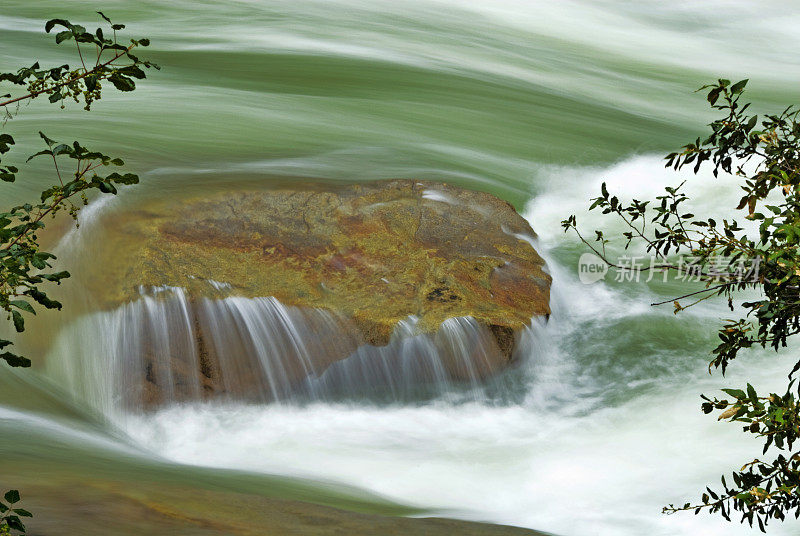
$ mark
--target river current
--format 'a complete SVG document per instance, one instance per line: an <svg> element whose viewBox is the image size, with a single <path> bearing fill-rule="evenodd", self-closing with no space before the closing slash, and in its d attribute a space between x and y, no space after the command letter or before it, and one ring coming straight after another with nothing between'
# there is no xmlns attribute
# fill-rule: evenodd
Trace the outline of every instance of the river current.
<svg viewBox="0 0 800 536"><path fill-rule="evenodd" d="M64 296L80 317L54 322L47 342L30 341L40 352L31 371L0 370L0 486L13 486L3 475L44 467L53 474L114 470L117 479L135 481L141 466L155 460L189 487L209 467L230 490L256 474L300 477L443 516L523 526L562 536L744 534L751 530L704 515L661 515L661 506L695 499L706 485L760 453L760 445L743 437L738 428L699 412L699 394L750 380L759 390L781 385L790 360L757 350L732 365L726 378L706 371L723 304L709 302L679 315L649 304L669 297L670 286L613 280L587 285L578 280L578 259L585 249L574 236L562 232L558 222L576 212L584 230L616 225L585 209L603 181L625 197L645 198L685 179L696 209L727 214L738 196L730 179L665 171L662 156L701 135L713 115L697 88L719 77L751 80L748 94L758 110L778 111L800 99L800 3L771 1L629 2L614 0L552 2L496 0L477 3L448 0L213 1L111 0L100 7L133 35L152 39L147 56L163 66L131 94L107 94L88 116L75 105L61 111L38 102L24 108L6 127L31 152L38 150L38 129L57 139L77 139L124 158L143 180L111 201L93 201L81 216L82 227L62 234L53 245L72 270L79 270L93 220L143 197L175 195L188 189L220 189L263 179L357 181L399 177L437 180L488 191L512 203L531 223L553 279L552 316L547 324L535 322L526 339L524 364L486 391L392 400L351 397L276 404L182 404L151 413L119 412L102 400L107 378L101 319L82 300L79 280ZM6 0L0 4L0 72L39 60L44 64L72 61L72 49L57 47L43 35L43 20L63 16L92 28L95 3ZM3 205L30 199L52 180L47 165L34 163L29 175L1 189ZM798 526L789 522L772 533L793 534Z"/></svg>

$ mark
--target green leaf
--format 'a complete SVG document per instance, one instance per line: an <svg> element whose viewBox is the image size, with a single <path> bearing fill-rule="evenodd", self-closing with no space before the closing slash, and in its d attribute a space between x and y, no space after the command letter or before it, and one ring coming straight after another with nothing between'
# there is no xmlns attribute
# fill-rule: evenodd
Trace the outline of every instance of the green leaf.
<svg viewBox="0 0 800 536"><path fill-rule="evenodd" d="M105 178L109 181L115 182L119 184L129 185L138 184L139 180L138 175L130 173L126 173L122 175L118 173L114 172L109 175Z"/></svg>
<svg viewBox="0 0 800 536"><path fill-rule="evenodd" d="M20 313L15 310L11 311L14 326L17 332L23 332L25 328L24 327L24 319Z"/></svg>
<svg viewBox="0 0 800 536"><path fill-rule="evenodd" d="M13 504L19 501L20 499L20 495L18 491L19 490L8 490L4 495L5 500L11 504Z"/></svg>
<svg viewBox="0 0 800 536"><path fill-rule="evenodd" d="M14 300L9 302L9 304L18 308L21 310L28 312L35 315L36 313L32 306L28 302L21 300Z"/></svg>
<svg viewBox="0 0 800 536"><path fill-rule="evenodd" d="M8 516L5 521L8 525L8 527L14 530L24 533L26 529L24 525L17 516Z"/></svg>
<svg viewBox="0 0 800 536"><path fill-rule="evenodd" d="M55 140L53 140L46 136L43 132L39 131L40 136L51 149L54 144L56 144Z"/></svg>
<svg viewBox="0 0 800 536"><path fill-rule="evenodd" d="M36 302L48 309L62 309L62 305L59 301L52 300L44 293L35 288L27 290L26 294L30 295Z"/></svg>
<svg viewBox="0 0 800 536"><path fill-rule="evenodd" d="M104 193L117 194L117 190L116 189L112 184L105 182L100 182L96 185L100 191Z"/></svg>
<svg viewBox="0 0 800 536"><path fill-rule="evenodd" d="M135 65L131 65L120 70L122 74L138 79L146 79L146 73L142 69Z"/></svg>
<svg viewBox="0 0 800 536"><path fill-rule="evenodd" d="M730 389L724 388L720 390L722 391L731 396L732 396L737 399L741 399L746 398L746 395L744 391L739 389Z"/></svg>
<svg viewBox="0 0 800 536"><path fill-rule="evenodd" d="M72 152L72 148L69 145L65 144L59 144L52 151L54 155L66 154L70 154Z"/></svg>
<svg viewBox="0 0 800 536"><path fill-rule="evenodd" d="M73 38L73 33L70 31L63 31L56 34L55 40L58 45L62 42Z"/></svg>
<svg viewBox="0 0 800 536"><path fill-rule="evenodd" d="M60 280L70 277L70 273L66 271L61 271L63 272L59 272L51 274L43 274L42 277L47 280L53 282L60 282Z"/></svg>
<svg viewBox="0 0 800 536"><path fill-rule="evenodd" d="M46 155L53 155L53 152L50 150L42 150L30 156L26 159L26 162L28 162L35 158L39 156Z"/></svg>
<svg viewBox="0 0 800 536"><path fill-rule="evenodd" d="M7 134L0 134L0 154L6 153L10 150L10 146L15 144L13 137Z"/></svg>
<svg viewBox="0 0 800 536"><path fill-rule="evenodd" d="M12 367L18 367L25 368L31 366L31 361L28 359L10 352L0 353L0 359L4 360Z"/></svg>
<svg viewBox="0 0 800 536"><path fill-rule="evenodd" d="M59 25L72 30L73 25L64 19L52 19L47 21L45 25L45 29L46 33L50 33L50 32L54 26Z"/></svg>
<svg viewBox="0 0 800 536"><path fill-rule="evenodd" d="M117 73L111 75L108 79L117 89L124 92L133 91L135 88L135 84L133 80Z"/></svg>
<svg viewBox="0 0 800 536"><path fill-rule="evenodd" d="M730 89L731 93L735 95L741 93L744 89L744 88L750 79L744 79L734 84Z"/></svg>

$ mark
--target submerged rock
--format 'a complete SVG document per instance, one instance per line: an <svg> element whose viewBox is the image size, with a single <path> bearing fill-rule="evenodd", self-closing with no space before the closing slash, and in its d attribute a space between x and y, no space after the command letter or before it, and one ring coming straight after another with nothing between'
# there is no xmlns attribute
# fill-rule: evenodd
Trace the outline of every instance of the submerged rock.
<svg viewBox="0 0 800 536"><path fill-rule="evenodd" d="M195 358L187 361L170 349L168 381L190 376L184 369L200 367L204 393L234 390L225 380L220 352L233 351L210 339L219 326L196 304L205 299L273 297L296 317L308 317L307 335L324 339L307 342L314 348L282 373L289 384L321 373L362 346L386 347L399 324L413 320L413 330L434 340L445 320L470 316L485 332L490 348L463 348L458 351L482 353L468 373L445 364L454 380L466 375L486 377L511 362L517 334L536 316L549 314L550 276L543 271L544 262L531 245L532 229L511 205L491 195L437 183L408 180L391 180L364 184L302 186L218 193L179 200L170 198L111 215L103 222L104 246L96 265L104 268L91 279L97 294L108 309L140 299L142 294L177 286L188 303L182 325L190 331ZM165 365L144 364L149 400L158 401L165 379L157 379L154 370Z"/></svg>

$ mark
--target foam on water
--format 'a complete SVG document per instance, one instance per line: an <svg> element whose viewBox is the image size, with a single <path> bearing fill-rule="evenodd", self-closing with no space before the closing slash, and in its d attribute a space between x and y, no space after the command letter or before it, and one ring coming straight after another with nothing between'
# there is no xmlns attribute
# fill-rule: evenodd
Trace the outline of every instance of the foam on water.
<svg viewBox="0 0 800 536"><path fill-rule="evenodd" d="M682 502L719 478L720 474L749 460L759 452L759 443L743 437L737 427L700 414L697 395L740 381L743 374L760 388L778 387L785 372L779 361L756 355L759 367L734 367L726 378L704 374L707 347L693 355L691 344L678 351L654 344L650 352L628 362L629 370L615 375L619 334L644 317L651 323L678 321L678 327L699 323L712 329L718 311L713 305L673 320L671 311L650 308L651 292L644 287L624 292L611 284L582 285L573 268L548 257L550 269L554 272L553 314L548 325L534 323L520 350L531 354L519 373L525 394L523 400L498 404L480 400L455 403L442 400L389 406L366 403L316 403L298 406L203 405L174 407L130 420L125 428L138 443L178 462L310 477L360 486L407 504L431 508L444 515L526 526L563 535L610 535L748 534L750 530L709 516L663 516L659 509L668 502ZM635 195L641 177L661 174L659 160L642 156L605 170L568 170L573 174L584 174L588 190L601 177ZM554 205L566 210L579 201L573 191L553 189L545 198L533 201L527 216L542 231L542 244L557 244ZM691 185L701 198L717 196L719 184L701 179ZM640 344L650 333L628 334L632 344ZM774 534L790 534L788 526L775 526ZM667 363L665 369L649 367L659 361Z"/></svg>
<svg viewBox="0 0 800 536"><path fill-rule="evenodd" d="M98 150L122 155L142 173L143 183L114 202L140 191L163 195L204 184L220 185L254 175L361 180L391 177L438 179L484 189L517 203L536 193L526 212L554 276L553 313L548 326L534 325L520 346L528 361L497 388L515 395L496 398L490 390L467 390L469 396L398 397L391 405L368 399L343 403L332 395L382 378L380 368L359 355L317 385L325 399L283 404L181 404L148 414L118 411L121 356L131 355L141 342L135 330L149 330L166 350L187 343L193 328L176 290L148 293L128 308L79 318L55 345L48 363L52 377L118 424L143 450L183 463L306 476L354 484L449 515L523 525L561 535L684 535L745 533L749 530L700 515L661 516L662 504L687 501L726 470L741 465L759 451L733 426L699 414L697 394L725 385L737 386L744 373L759 389L779 384L786 371L781 361L758 355L734 364L727 379L705 374L706 356L721 309L709 303L675 317L670 310L650 308L659 289L611 281L583 286L575 277L580 244L561 233L558 221L575 212L585 230L614 227L583 211L603 180L625 197L648 198L682 179L653 156L626 157L637 150L672 150L699 134L710 113L695 88L720 76L750 78L754 94L774 111L795 100L800 73L797 1L661 2L494 0L468 4L454 0L409 0L405 2L236 0L225 2L155 0L115 5L113 16L154 41L151 49L166 69L139 85L134 95L107 95L85 123L79 109L62 111L56 121L50 107L24 109L24 129L95 143L103 132ZM0 8L0 64L21 66L35 57L55 66L66 59L37 34L54 11L87 24L96 6L88 2L8 0ZM276 334L258 323L287 317L278 305L228 299L205 308L248 330L252 347L293 346L290 329ZM699 208L734 206L737 192L731 182L702 175L689 183ZM29 201L53 178L42 169L2 191L13 201ZM463 318L445 326L454 344L478 337ZM81 256L80 232L70 233L64 248ZM38 151L38 137L22 138L19 150ZM163 319L168 315L179 328L165 333ZM773 533L792 533L791 522ZM1 421L25 416L3 412ZM430 340L412 346L430 350Z"/></svg>

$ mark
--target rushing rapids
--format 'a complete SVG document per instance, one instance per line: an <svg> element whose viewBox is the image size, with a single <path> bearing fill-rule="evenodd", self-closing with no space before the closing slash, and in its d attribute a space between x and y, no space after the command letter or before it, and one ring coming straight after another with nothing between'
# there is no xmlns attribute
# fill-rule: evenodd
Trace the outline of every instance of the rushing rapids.
<svg viewBox="0 0 800 536"><path fill-rule="evenodd" d="M36 131L122 157L143 182L104 205L93 200L81 213L81 227L54 251L73 278L52 290L64 311L32 317L24 342L33 370L0 369L0 484L19 489L33 517L29 532L54 536L126 534L318 534L323 532L353 534L494 534L500 527L433 527L424 519L391 520L336 510L336 516L287 500L288 496L353 510L353 503L330 501L330 482L368 491L370 512L386 514L376 496L423 509L388 512L403 515L433 515L516 524L560 536L752 536L752 529L711 516L662 516L662 505L690 500L732 468L761 455L761 443L744 444L739 428L701 414L698 395L751 382L758 391L783 387L787 361L757 350L722 376L707 374L708 350L717 344L715 329L731 311L710 301L677 315L649 304L675 296L671 288L613 280L584 286L575 275L583 248L558 222L575 213L586 230L606 227L611 222L585 210L604 182L623 198L650 199L684 180L704 208L724 216L740 197L733 180L665 171L661 157L701 135L717 116L694 90L718 78L751 79L748 94L766 114L798 101L800 12L792 2L765 0L694 2L569 0L564 2L416 0L393 2L358 0L271 0L110 2L6 0L0 3L0 62L6 72L39 60L44 68L75 62L74 42L57 46L42 32L44 20L60 16L94 29L97 8L152 41L147 53L164 68L131 94L105 94L89 114L71 103L59 111L41 99L7 124L18 143L9 164L43 148ZM129 381L111 370L119 336L134 325L112 325L124 309L181 302L175 293L153 291L167 281L130 282L124 298L97 305L119 289L103 278L103 250L125 253L95 228L106 221L125 228L128 211L192 192L269 188L276 177L291 177L295 186L316 180L365 181L380 177L427 178L490 193L513 203L538 232L536 246L554 277L550 321L523 329L514 351L518 364L480 383L492 398L476 393L471 403L429 392L390 404L361 400L255 404L229 401L167 405L98 422L91 406L105 399L123 409L115 389ZM35 159L23 179L1 188L4 207L34 201L54 180L50 161ZM307 478L319 483L298 496L266 475ZM213 301L268 296L237 294L198 280ZM775 535L796 535L797 524L770 526ZM254 499L270 489L284 509ZM188 294L194 285L190 279L170 284ZM367 388L354 373L353 393Z"/></svg>
<svg viewBox="0 0 800 536"><path fill-rule="evenodd" d="M74 356L58 364L73 389L80 389L82 379L97 373L88 396L106 413L120 409L136 410L178 401L197 401L213 398L267 402L368 396L391 401L413 401L422 394L443 395L458 387L468 392L478 390L482 381L507 368L520 355L514 350L532 317L549 315L549 276L543 270L543 262L531 245L533 230L510 206L491 195L436 183L398 180L367 184L276 188L266 191L229 192L139 207L104 223L103 247L98 253L102 270L87 285L105 308L80 319L58 339L56 353ZM99 338L105 333L103 348L87 346L82 341Z"/></svg>

